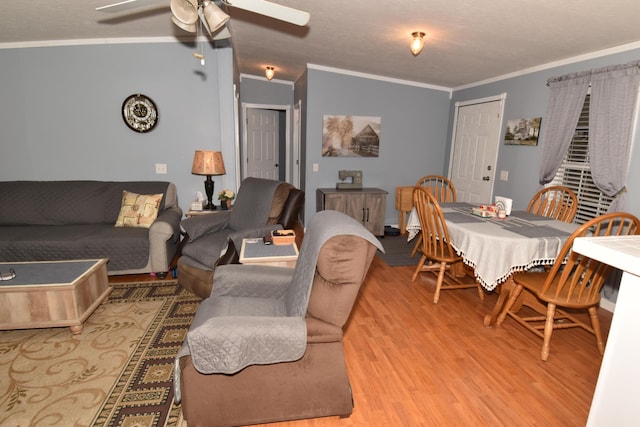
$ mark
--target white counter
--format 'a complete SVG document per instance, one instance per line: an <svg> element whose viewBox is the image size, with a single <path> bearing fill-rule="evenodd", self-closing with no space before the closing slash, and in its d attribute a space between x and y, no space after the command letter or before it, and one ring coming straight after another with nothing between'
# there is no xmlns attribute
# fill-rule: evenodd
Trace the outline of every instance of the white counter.
<svg viewBox="0 0 640 427"><path fill-rule="evenodd" d="M611 265L624 271L608 338L587 424L592 427L609 426L623 427L640 425L640 244L640 236L612 237L590 237L576 238L573 247L574 251Z"/></svg>

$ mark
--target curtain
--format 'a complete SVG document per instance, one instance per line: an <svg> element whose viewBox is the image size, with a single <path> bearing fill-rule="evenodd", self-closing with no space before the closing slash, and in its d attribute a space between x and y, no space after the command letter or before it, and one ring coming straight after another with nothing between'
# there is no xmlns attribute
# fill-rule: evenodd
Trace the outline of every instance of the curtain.
<svg viewBox="0 0 640 427"><path fill-rule="evenodd" d="M540 168L540 184L544 185L552 181L567 151L575 131L589 86L590 73L584 72L551 79L547 82L551 89L546 118L541 130L540 141L542 148L542 162Z"/></svg>
<svg viewBox="0 0 640 427"><path fill-rule="evenodd" d="M625 184L629 166L629 156L631 145L632 128L640 81L640 61L627 64L609 67L592 72L591 81L591 98L589 122L589 146L591 173L595 185L605 194L612 197L616 196L610 206L608 211L622 211L626 209L626 197Z"/></svg>

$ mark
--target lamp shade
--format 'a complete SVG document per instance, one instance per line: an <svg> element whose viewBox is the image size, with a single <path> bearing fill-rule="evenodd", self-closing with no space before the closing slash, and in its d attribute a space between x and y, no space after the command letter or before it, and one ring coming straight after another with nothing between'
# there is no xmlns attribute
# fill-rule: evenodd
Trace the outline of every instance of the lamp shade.
<svg viewBox="0 0 640 427"><path fill-rule="evenodd" d="M192 33L196 33L197 29L196 25L194 24L186 24L179 20L174 16L172 16L171 19L174 24L183 30Z"/></svg>
<svg viewBox="0 0 640 427"><path fill-rule="evenodd" d="M222 153L219 151L196 150L193 161L192 170L192 174L201 175L221 175L226 174Z"/></svg>
<svg viewBox="0 0 640 427"><path fill-rule="evenodd" d="M210 33L214 33L227 23L230 18L231 17L227 14L211 1L205 0L203 3L203 13L205 18L205 22L208 28Z"/></svg>
<svg viewBox="0 0 640 427"><path fill-rule="evenodd" d="M173 15L176 19L184 24L189 25L194 25L198 18L198 7L197 0L171 0L170 5L171 10Z"/></svg>

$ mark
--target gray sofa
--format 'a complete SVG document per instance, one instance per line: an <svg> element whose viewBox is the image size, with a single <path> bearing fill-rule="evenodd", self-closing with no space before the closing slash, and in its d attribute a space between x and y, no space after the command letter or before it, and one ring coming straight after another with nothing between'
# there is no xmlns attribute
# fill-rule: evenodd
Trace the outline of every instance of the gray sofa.
<svg viewBox="0 0 640 427"><path fill-rule="evenodd" d="M180 239L180 221L183 213L178 204L176 187L173 183L156 181L126 182L86 181L10 181L0 183L0 262L109 258L107 266L109 275L144 273L158 273L162 276L166 273L177 250ZM149 228L115 227L121 206L123 191L141 194L163 194L157 217Z"/></svg>

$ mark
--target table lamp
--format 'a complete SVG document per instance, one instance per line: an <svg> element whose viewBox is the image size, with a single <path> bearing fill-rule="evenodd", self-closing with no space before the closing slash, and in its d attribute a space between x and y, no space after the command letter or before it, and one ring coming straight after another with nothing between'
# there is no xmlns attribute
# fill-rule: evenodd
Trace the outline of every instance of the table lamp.
<svg viewBox="0 0 640 427"><path fill-rule="evenodd" d="M195 153L192 168L192 174L201 175L206 175L207 177L204 182L208 203L203 209L208 210L215 210L216 208L212 201L214 189L214 183L211 178L212 175L222 175L226 173L222 155L223 154L219 151L196 150Z"/></svg>

